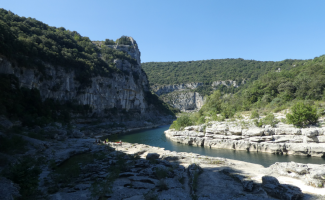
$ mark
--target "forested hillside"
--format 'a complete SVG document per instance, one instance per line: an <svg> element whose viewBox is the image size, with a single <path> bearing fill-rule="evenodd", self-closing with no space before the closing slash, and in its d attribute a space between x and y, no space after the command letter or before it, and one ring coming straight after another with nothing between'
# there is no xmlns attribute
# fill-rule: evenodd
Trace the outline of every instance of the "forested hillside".
<svg viewBox="0 0 325 200"><path fill-rule="evenodd" d="M280 62L266 61L245 60L240 58L238 59L219 59L195 61L181 62L150 62L142 64L143 70L147 73L149 81L151 85L165 85L198 82L205 83L205 85L211 85L213 81L226 80L235 80L238 84L243 80L247 80L252 81L265 74L270 71L275 71L279 68L282 70L286 70L303 65L307 61L299 60L294 60L288 59Z"/></svg>
<svg viewBox="0 0 325 200"><path fill-rule="evenodd" d="M0 65L1 69L0 80L0 115L4 115L13 120L21 120L25 126L35 124L42 125L54 121L69 122L71 113L76 116L90 115L97 113L92 109L96 108L107 115L121 113L127 115L129 110L134 113L147 112L146 107L153 104L156 111L164 113L171 113L149 90L147 78L140 65L140 54L135 40L131 37L123 36L115 41L110 39L94 42L87 37L81 36L78 32L50 26L33 18L21 17L7 10L0 9ZM125 94L129 102L121 102L116 99ZM113 45L118 43L124 50L112 48L105 45ZM86 99L97 99L99 105L89 105L94 102ZM20 78L31 84L27 85L21 85ZM100 100L105 91L108 98ZM127 91L123 87L133 89ZM96 81L93 77L99 77ZM99 95L94 98L92 95ZM102 93L97 94L97 90ZM141 100L136 101L136 97ZM130 56L135 54L139 56ZM125 106L129 106L126 110Z"/></svg>
<svg viewBox="0 0 325 200"><path fill-rule="evenodd" d="M234 94L223 94L218 90L209 96L205 104L198 113L184 119L178 120L174 123L174 127L178 127L190 124L201 124L208 120L222 120L234 117L238 112L251 110L260 113L264 113L277 112L291 107L298 102L302 102L307 105L315 106L319 106L318 113L319 115L324 114L324 108L322 107L322 103L314 103L317 102L321 102L325 100L325 55L312 59L314 60L305 61L303 65L297 66L288 70L283 70L280 72L274 72L272 71L262 76L257 80L251 83L247 84L245 88Z"/></svg>
<svg viewBox="0 0 325 200"><path fill-rule="evenodd" d="M0 53L10 59L27 68L37 68L42 71L44 67L42 62L48 62L54 65L60 65L70 70L77 69L77 79L86 85L90 84L89 75L95 75L100 74L108 77L110 73L117 70L112 62L116 58L127 60L131 63L135 63L137 61L124 52L109 48L105 48L101 49L96 47L88 37L84 37L75 31L69 31L62 27L58 28L50 26L42 22L32 18L21 17L9 11L0 8ZM103 59L99 59L98 54L101 54ZM125 43L127 39L123 38L121 40ZM105 41L113 41L108 39Z"/></svg>

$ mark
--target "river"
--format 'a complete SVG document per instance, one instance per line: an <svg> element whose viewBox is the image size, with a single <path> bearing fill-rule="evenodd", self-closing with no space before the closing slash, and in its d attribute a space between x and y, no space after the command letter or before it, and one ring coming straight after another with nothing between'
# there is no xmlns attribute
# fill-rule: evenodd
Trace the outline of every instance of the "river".
<svg viewBox="0 0 325 200"><path fill-rule="evenodd" d="M225 149L214 149L180 144L172 141L165 136L164 131L168 129L169 125L161 126L157 128L137 131L132 132L123 134L118 134L108 137L111 140L121 140L125 142L144 144L164 148L167 150L179 152L190 152L208 156L228 158L229 159L239 160L247 162L259 164L267 167L277 162L290 162L292 161L302 163L325 164L325 158L313 157L300 156L286 155L276 155L268 153L240 151Z"/></svg>

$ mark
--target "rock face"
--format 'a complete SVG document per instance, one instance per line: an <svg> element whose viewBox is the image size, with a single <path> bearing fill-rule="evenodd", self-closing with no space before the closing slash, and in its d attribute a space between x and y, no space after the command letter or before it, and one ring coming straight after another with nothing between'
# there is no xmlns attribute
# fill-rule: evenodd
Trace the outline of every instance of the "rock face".
<svg viewBox="0 0 325 200"><path fill-rule="evenodd" d="M262 186L263 188L267 193L269 195L276 198L286 200L292 200L301 199L303 196L303 194L299 188L295 186L289 185L284 185L286 184L281 185L278 180L274 177L270 176L263 176L262 179Z"/></svg>
<svg viewBox="0 0 325 200"><path fill-rule="evenodd" d="M181 83L183 84L167 85L159 86L155 85L151 87L151 90L155 92L157 95L161 97L163 101L176 108L181 110L182 111L198 110L204 105L205 99L204 101L204 96L200 95L198 92L194 92L192 91L202 86L204 86L204 83ZM246 84L244 79L239 85L236 81L230 80L226 80L228 81L214 81L211 85L212 89L220 85L223 85L227 87L238 87L242 84Z"/></svg>
<svg viewBox="0 0 325 200"><path fill-rule="evenodd" d="M196 92L182 91L176 91L161 96L161 97L164 101L165 102L182 111L198 110L199 109L204 105L204 97L200 95L200 94Z"/></svg>
<svg viewBox="0 0 325 200"><path fill-rule="evenodd" d="M10 180L6 178L2 177L0 177L0 199L5 200L14 200L16 198L22 196L19 194L19 190L20 188L18 184L15 184Z"/></svg>
<svg viewBox="0 0 325 200"><path fill-rule="evenodd" d="M184 84L178 84L172 85L156 86L152 86L152 90L159 96L163 94L172 93L170 92L177 91L186 90L190 89L194 89L198 88L198 87L203 85L203 83L188 83Z"/></svg>
<svg viewBox="0 0 325 200"><path fill-rule="evenodd" d="M172 85L158 86L154 86L151 88L157 95L161 97L162 100L175 108L176 108L184 112L187 111L194 110L198 110L203 106L204 102L204 97L197 92L193 92L190 90L193 90L199 87L199 86L203 86L203 83L187 83L185 84Z"/></svg>
<svg viewBox="0 0 325 200"><path fill-rule="evenodd" d="M237 81L232 80L228 80L226 81L214 81L212 84L213 87L216 87L220 85L228 86L226 87L232 86L237 88L238 87L242 84L244 84L247 82L244 80L240 83L238 85Z"/></svg>
<svg viewBox="0 0 325 200"><path fill-rule="evenodd" d="M278 175L290 177L302 180L306 185L310 185L314 187L318 187L320 188L325 187L325 165L309 164L304 164L292 162L278 162L274 164L267 168L267 172L270 173L278 174Z"/></svg>
<svg viewBox="0 0 325 200"><path fill-rule="evenodd" d="M130 39L133 45L106 45L109 47L126 52L131 56L137 60L137 64L133 65L125 60L114 60L116 67L125 73L115 73L110 77L95 76L91 78L92 84L85 88L80 88L81 83L76 80L75 71L68 71L61 67L45 63L45 75L35 69L29 69L18 66L4 58L1 58L0 63L0 73L7 74L12 74L19 78L20 87L33 88L38 89L43 100L47 98L52 98L61 101L74 101L82 105L88 105L92 108L93 112L100 116L103 116L107 110L114 108L125 109L127 112L131 110L143 114L147 114L151 109L145 99L145 92L149 92L149 87L147 77L141 67L140 52L136 43L131 37Z"/></svg>
<svg viewBox="0 0 325 200"><path fill-rule="evenodd" d="M287 125L280 123L276 127L266 126L262 128L252 126L250 127L243 127L237 124L237 122L213 122L212 125L207 126L204 131L204 125L200 126L185 127L183 131L176 131L172 129L165 131L165 135L170 138L170 139L179 143L192 145L203 146L209 148L219 148L239 150L262 152L277 154L286 154L310 156L321 157L325 157L325 136L324 134L325 128L320 127L316 128L308 128L300 129L296 128L291 125Z"/></svg>

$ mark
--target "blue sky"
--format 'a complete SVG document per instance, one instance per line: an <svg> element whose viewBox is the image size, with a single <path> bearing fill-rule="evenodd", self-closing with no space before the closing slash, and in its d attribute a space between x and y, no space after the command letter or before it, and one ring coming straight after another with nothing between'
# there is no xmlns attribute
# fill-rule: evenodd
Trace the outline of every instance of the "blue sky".
<svg viewBox="0 0 325 200"><path fill-rule="evenodd" d="M90 1L78 0L1 0L0 7L22 16L35 18L49 25L76 31L92 40L116 39L123 35L132 36L139 45L142 62L159 61L184 61L229 58L240 58L267 61L277 61L287 59L310 59L325 54L325 0L303 0L200 0L195 1L187 0L97 0Z"/></svg>

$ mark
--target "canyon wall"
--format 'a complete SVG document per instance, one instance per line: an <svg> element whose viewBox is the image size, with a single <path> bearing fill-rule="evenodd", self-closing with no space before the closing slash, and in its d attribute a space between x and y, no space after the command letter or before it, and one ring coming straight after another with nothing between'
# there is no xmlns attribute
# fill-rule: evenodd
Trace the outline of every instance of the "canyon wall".
<svg viewBox="0 0 325 200"><path fill-rule="evenodd" d="M159 86L155 85L151 86L151 90L156 94L161 97L162 100L172 106L184 112L189 111L195 110L199 110L204 104L204 96L194 90L204 85L204 83L183 83L181 84L167 85ZM241 83L231 80L225 81L214 81L211 85L211 90L212 90L221 85L228 87L238 87L242 84L244 84L247 82L244 79Z"/></svg>
<svg viewBox="0 0 325 200"><path fill-rule="evenodd" d="M114 59L115 66L121 71L112 73L109 77L99 76L92 76L90 85L86 87L81 87L83 84L76 80L75 70L67 70L60 66L55 66L48 63L44 63L45 69L43 73L36 69L30 69L19 66L15 63L10 61L3 56L0 57L0 73L5 74L10 74L14 75L18 78L20 87L33 88L38 89L43 100L50 98L60 101L72 101L82 105L89 105L92 109L92 113L102 117L111 109L121 109L127 112L137 113L142 116L151 113L156 113L155 109L153 105L149 105L145 94L150 92L147 76L141 67L140 52L135 41L130 37L132 45L107 45L108 47L129 53L129 55L137 60L137 64L133 65L125 60Z"/></svg>

